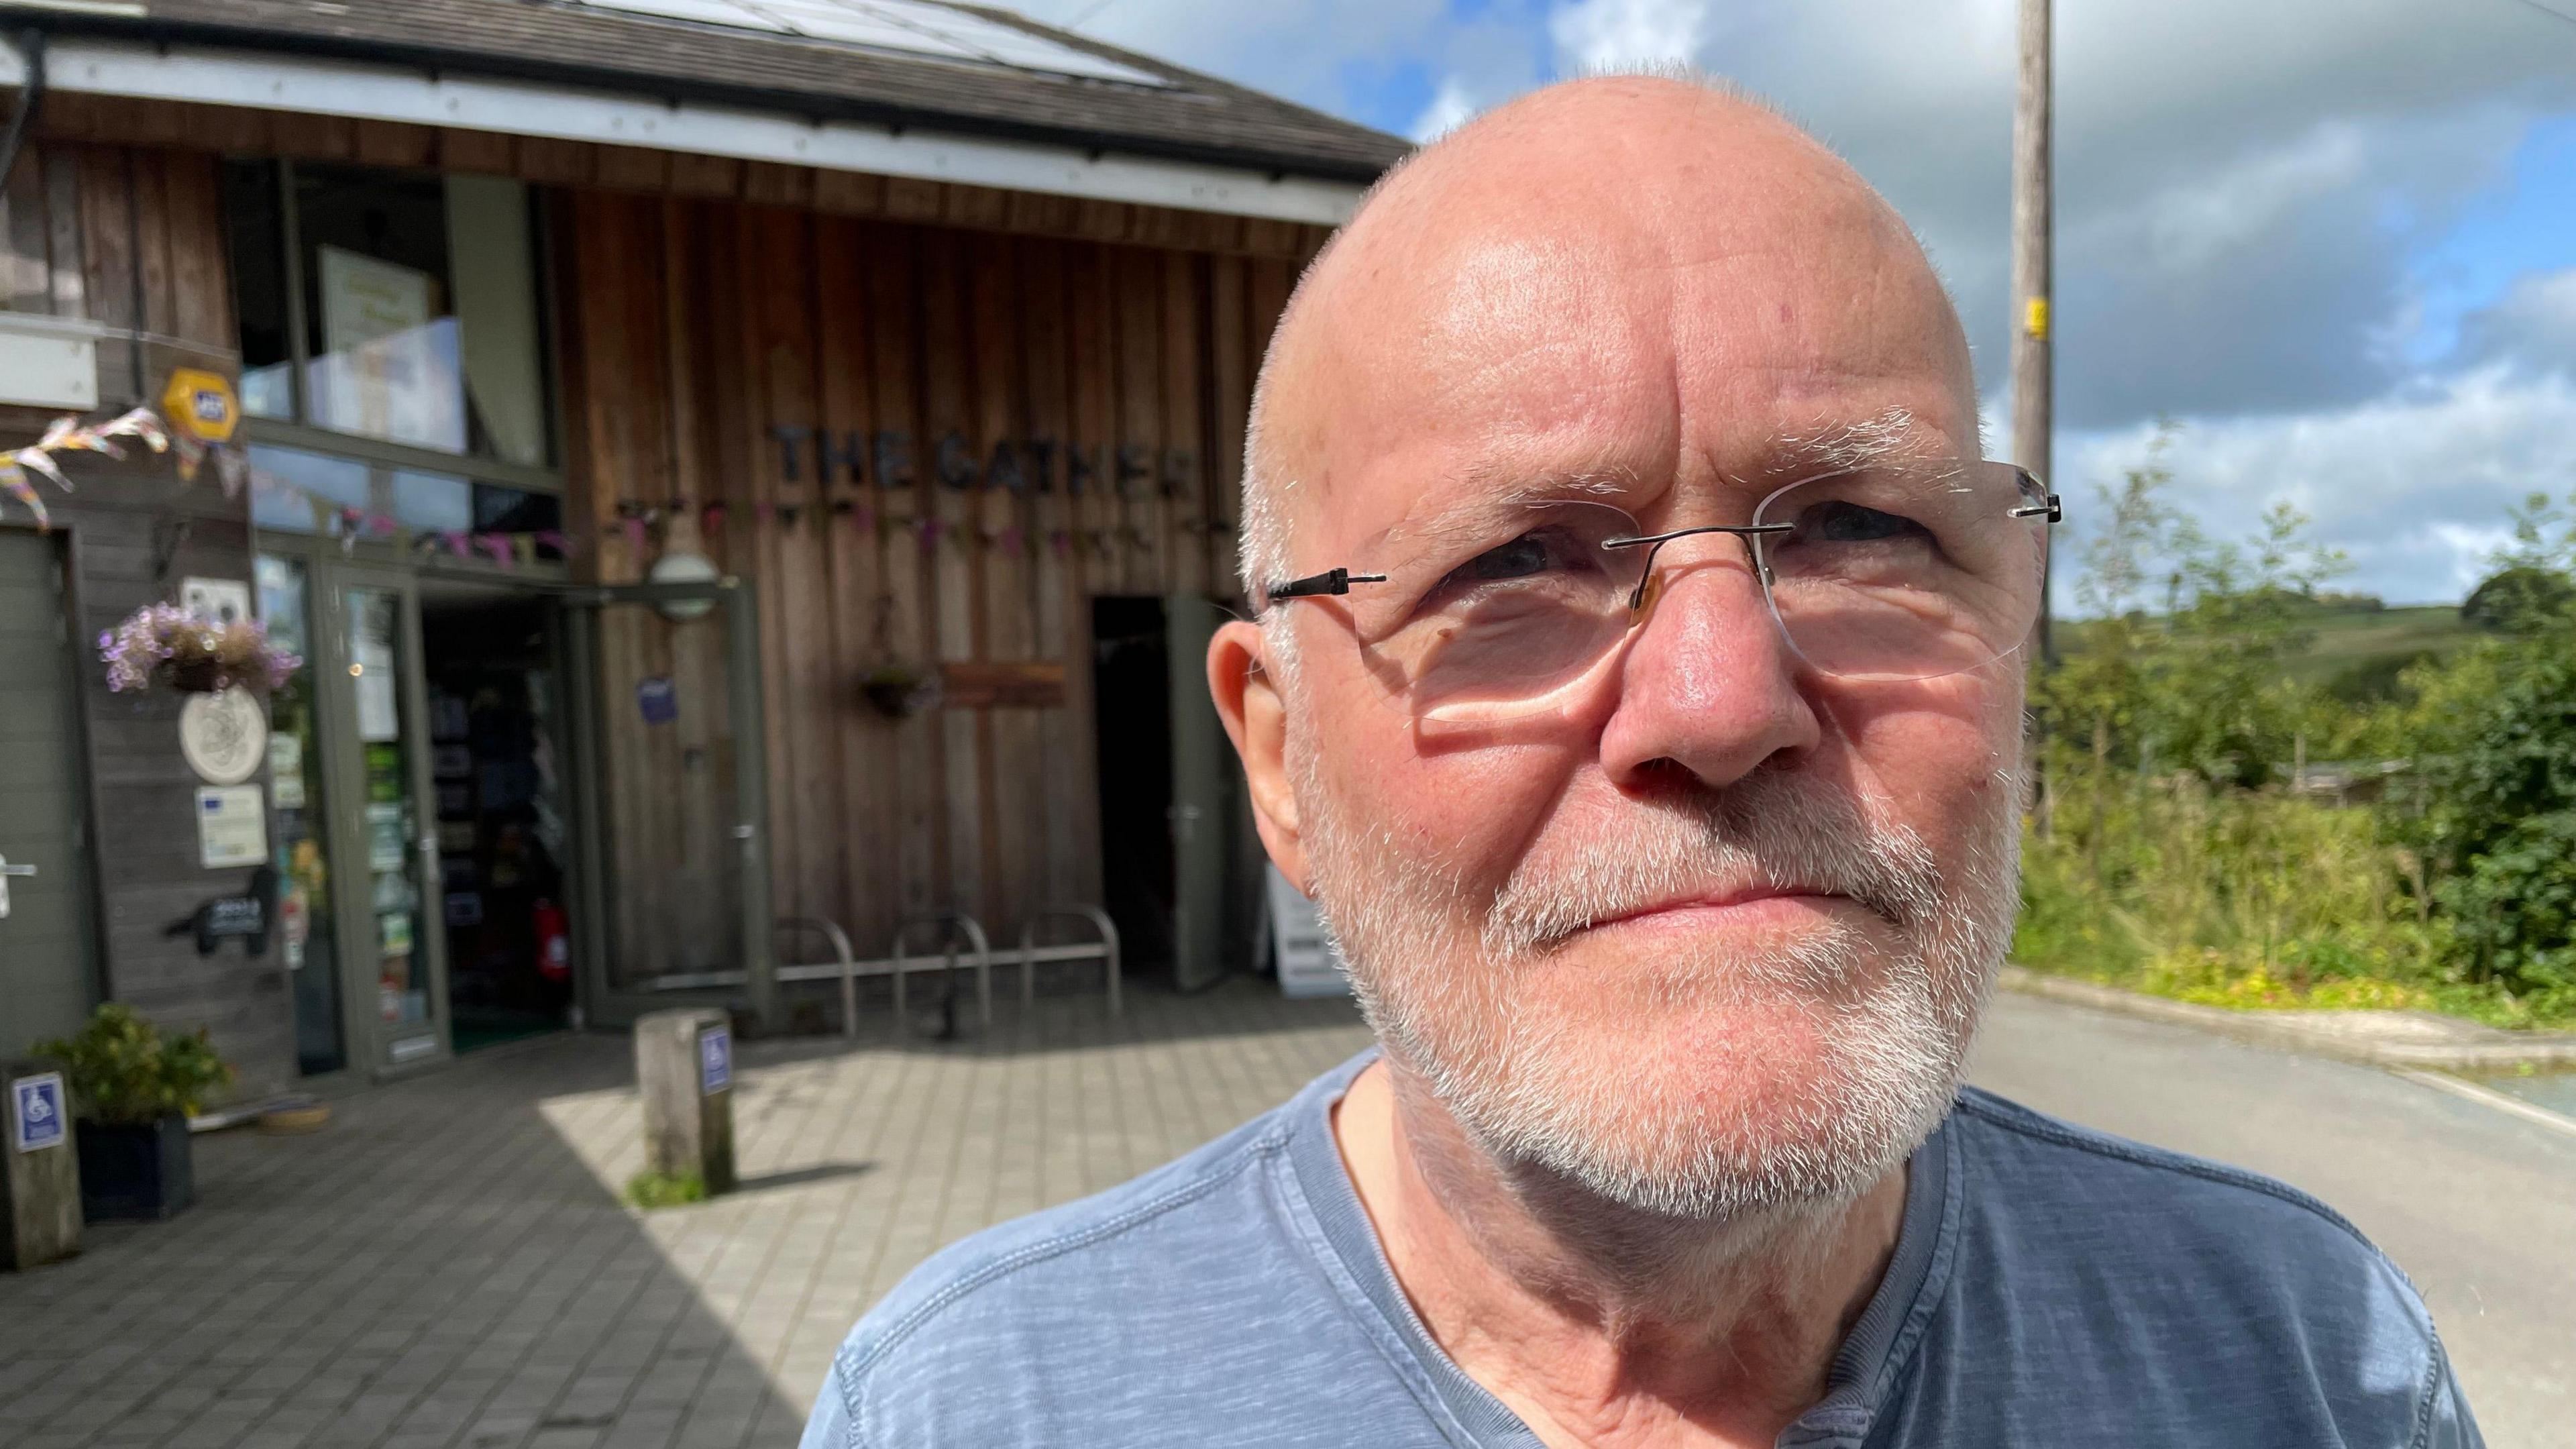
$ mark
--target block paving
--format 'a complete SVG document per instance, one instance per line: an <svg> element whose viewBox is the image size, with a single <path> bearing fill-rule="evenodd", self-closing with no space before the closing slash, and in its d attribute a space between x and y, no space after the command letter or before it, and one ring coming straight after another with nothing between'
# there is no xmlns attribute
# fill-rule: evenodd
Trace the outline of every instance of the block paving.
<svg viewBox="0 0 2576 1449"><path fill-rule="evenodd" d="M906 1037L879 1010L857 1044L803 1037L740 1045L735 1119L743 1190L708 1204L639 1213L618 1198L642 1158L629 1040L615 1033L570 1034L503 1048L421 1077L339 1097L330 1127L307 1137L234 1130L197 1138L198 1206L165 1224L92 1226L77 1261L0 1279L0 1443L20 1449L155 1445L179 1449L450 1449L708 1449L793 1445L836 1346L855 1318L932 1250L983 1227L1110 1186L1234 1127L1367 1042L1347 1001L1283 1001L1267 983L1239 978L1196 997L1131 989L1124 1019L1111 1021L1096 993L1041 998L1025 1015L1005 998L991 1033L948 1044Z"/></svg>

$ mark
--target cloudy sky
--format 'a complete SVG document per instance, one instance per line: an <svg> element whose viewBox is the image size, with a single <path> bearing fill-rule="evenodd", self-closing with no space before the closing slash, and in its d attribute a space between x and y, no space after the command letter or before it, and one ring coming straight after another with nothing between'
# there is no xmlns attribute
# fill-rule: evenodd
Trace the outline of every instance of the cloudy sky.
<svg viewBox="0 0 2576 1449"><path fill-rule="evenodd" d="M2217 531L2242 533L2275 497L2295 500L2356 563L2348 584L2403 602L2459 599L2502 534L2506 506L2530 491L2576 489L2576 19L2545 14L2542 0L2085 0L2059 6L2058 487L2079 505L2141 455L2159 416L2183 427L2172 456L2184 498ZM2009 147L2015 0L1019 0L1022 11L1402 134L1423 138L1546 80L1604 66L1687 59L1769 96L1847 155L1915 224L1961 303L1997 424L2006 402Z"/></svg>

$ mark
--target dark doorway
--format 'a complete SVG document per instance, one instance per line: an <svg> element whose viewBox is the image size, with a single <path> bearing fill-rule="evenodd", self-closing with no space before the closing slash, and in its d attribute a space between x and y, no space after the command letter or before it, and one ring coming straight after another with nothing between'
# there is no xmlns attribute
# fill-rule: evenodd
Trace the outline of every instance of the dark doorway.
<svg viewBox="0 0 2576 1449"><path fill-rule="evenodd" d="M524 593L423 583L421 608L441 866L440 892L447 947L452 1040L458 1054L565 1026L573 995L567 904L566 804L561 771L564 722L556 668L552 604Z"/></svg>
<svg viewBox="0 0 2576 1449"><path fill-rule="evenodd" d="M1175 867L1170 816L1174 801L1170 704L1170 670L1165 605L1159 597L1101 597L1093 600L1092 634L1104 905L1119 929L1128 972L1168 976L1174 957Z"/></svg>

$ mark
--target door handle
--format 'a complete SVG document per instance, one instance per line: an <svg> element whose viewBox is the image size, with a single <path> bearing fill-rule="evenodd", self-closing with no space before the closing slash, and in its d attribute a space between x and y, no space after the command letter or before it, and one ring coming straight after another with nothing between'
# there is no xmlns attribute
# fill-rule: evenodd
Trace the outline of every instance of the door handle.
<svg viewBox="0 0 2576 1449"><path fill-rule="evenodd" d="M9 878L35 877L38 873L38 867L31 865L11 865L4 856L0 856L0 919L8 918L11 910L8 883Z"/></svg>

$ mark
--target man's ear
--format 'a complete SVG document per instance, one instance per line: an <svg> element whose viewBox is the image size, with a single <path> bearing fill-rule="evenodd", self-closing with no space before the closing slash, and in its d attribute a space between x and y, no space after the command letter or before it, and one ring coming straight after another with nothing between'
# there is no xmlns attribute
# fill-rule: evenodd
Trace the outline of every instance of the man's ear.
<svg viewBox="0 0 2576 1449"><path fill-rule="evenodd" d="M1243 764L1258 831L1273 862L1294 886L1310 894L1298 807L1284 757L1287 724L1286 705L1276 687L1261 629L1250 622L1232 621L1221 626L1211 640L1207 659L1208 682L1218 711Z"/></svg>

